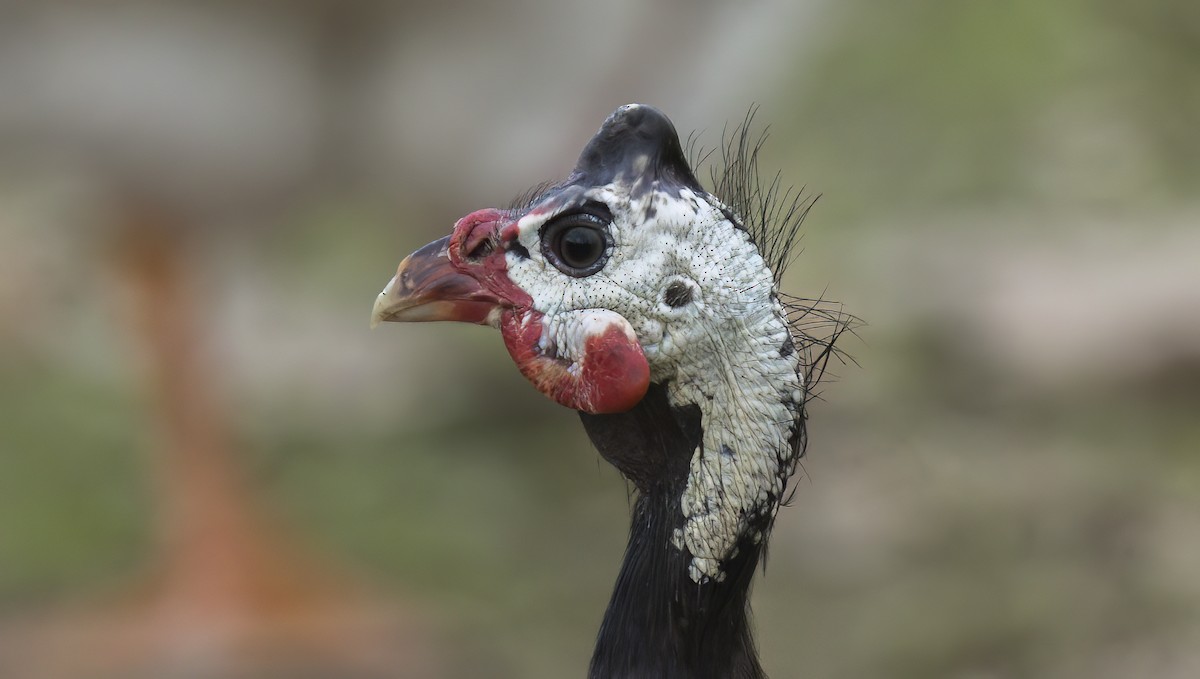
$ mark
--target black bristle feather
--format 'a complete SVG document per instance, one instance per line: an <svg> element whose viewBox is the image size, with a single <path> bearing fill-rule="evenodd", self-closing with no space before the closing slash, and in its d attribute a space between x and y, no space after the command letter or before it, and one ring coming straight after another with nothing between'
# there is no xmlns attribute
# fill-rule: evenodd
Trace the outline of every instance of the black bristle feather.
<svg viewBox="0 0 1200 679"><path fill-rule="evenodd" d="M554 181L546 181L538 184L526 190L512 199L507 207L508 212L519 213L527 211L539 202L546 194L550 192L560 184Z"/></svg>
<svg viewBox="0 0 1200 679"><path fill-rule="evenodd" d="M769 127L754 134L752 125L760 107L753 105L748 110L742 121L730 130L728 125L723 129L720 146L709 149L699 146L697 134L689 135L686 147L693 168L708 166L712 194L726 206L725 215L735 225L747 232L773 274L776 287L781 285L784 272L800 253L797 245L802 237L802 225L821 195L807 195L803 186L799 190L783 186L781 174L777 172L765 186L759 174L759 156L769 136ZM862 320L845 312L841 305L821 298L811 299L792 296L779 292L777 297L784 307L795 346L800 352L804 369L805 403L818 397L814 388L824 377L831 357L842 363L854 360L836 344L845 331L855 336L855 329L862 325Z"/></svg>
<svg viewBox="0 0 1200 679"><path fill-rule="evenodd" d="M801 225L820 196L807 195L802 187L798 190L783 185L781 173L776 173L768 184L763 184L759 171L759 155L767 140L769 129L764 129L756 135L753 131L753 122L759 107L752 106L742 121L731 130L727 126L723 131L720 145L714 149L705 150L689 138L689 152L694 167L708 166L712 193L733 212L732 222L748 233L774 275L777 284L781 281L783 272L794 257L793 252L801 236Z"/></svg>

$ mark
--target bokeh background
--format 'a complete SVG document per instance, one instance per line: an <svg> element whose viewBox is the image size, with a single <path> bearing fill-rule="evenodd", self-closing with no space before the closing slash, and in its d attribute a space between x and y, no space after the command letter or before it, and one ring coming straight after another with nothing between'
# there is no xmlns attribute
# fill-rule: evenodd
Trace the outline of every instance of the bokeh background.
<svg viewBox="0 0 1200 679"><path fill-rule="evenodd" d="M432 325L366 329L372 301L403 255L448 231L456 218L568 172L581 146L613 107L633 101L657 105L710 146L756 102L771 133L762 164L822 198L806 223L802 254L787 275L787 292L836 300L868 323L842 345L860 365L837 366L812 410L811 443L793 506L783 511L754 601L763 660L772 677L1181 678L1200 676L1200 4L1179 0L633 2L117 2L0 3L0 677L582 677L625 542L628 487L590 448L575 418L528 388L489 329Z"/></svg>

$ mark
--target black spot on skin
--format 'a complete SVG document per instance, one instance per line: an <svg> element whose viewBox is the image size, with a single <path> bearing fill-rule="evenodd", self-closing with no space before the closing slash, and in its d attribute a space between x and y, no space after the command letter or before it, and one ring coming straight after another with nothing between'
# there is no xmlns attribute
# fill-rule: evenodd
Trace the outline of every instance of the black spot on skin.
<svg viewBox="0 0 1200 679"><path fill-rule="evenodd" d="M513 253L523 260L530 258L530 254L526 247L517 241L514 241L508 245L508 251Z"/></svg>
<svg viewBox="0 0 1200 679"><path fill-rule="evenodd" d="M674 308L682 307L692 301L693 293L692 288L679 281L674 281L664 290L664 300L666 304Z"/></svg>
<svg viewBox="0 0 1200 679"><path fill-rule="evenodd" d="M789 335L780 348L779 352L782 357L788 357L795 353L795 346L794 341L790 334Z"/></svg>
<svg viewBox="0 0 1200 679"><path fill-rule="evenodd" d="M722 456L729 459L733 459L736 455L735 451L726 445L722 444L720 452Z"/></svg>

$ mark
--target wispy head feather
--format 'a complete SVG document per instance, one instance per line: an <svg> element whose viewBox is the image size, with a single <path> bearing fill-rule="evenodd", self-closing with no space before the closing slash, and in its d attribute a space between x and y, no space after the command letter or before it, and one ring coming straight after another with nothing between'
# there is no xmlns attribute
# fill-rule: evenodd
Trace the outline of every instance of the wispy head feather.
<svg viewBox="0 0 1200 679"><path fill-rule="evenodd" d="M697 144L697 135L690 135L686 147L693 166L698 168L707 165L712 193L734 213L728 218L748 233L773 274L776 286L781 286L784 271L799 256L803 222L820 197L784 184L778 171L765 184L760 176L759 156L769 135L769 128L753 132L753 121L760 107L752 105L740 123L730 129L728 125L723 129L719 147L707 150ZM845 311L841 304L824 299L800 297L779 293L779 298L786 310L788 323L805 367L806 402L820 397L815 387L826 376L832 358L842 365L855 360L836 344L845 332L853 334L864 322Z"/></svg>
<svg viewBox="0 0 1200 679"><path fill-rule="evenodd" d="M697 167L707 165L712 193L733 212L733 222L748 233L779 283L786 268L798 254L795 247L801 237L801 225L820 196L806 194L803 187L799 189L783 185L781 174L777 171L769 182L763 183L759 170L759 155L769 135L769 128L753 132L753 122L758 110L756 105L750 108L742 121L731 129L727 126L723 129L720 144L715 150L697 149L691 160ZM693 138L689 138L689 145L694 148Z"/></svg>

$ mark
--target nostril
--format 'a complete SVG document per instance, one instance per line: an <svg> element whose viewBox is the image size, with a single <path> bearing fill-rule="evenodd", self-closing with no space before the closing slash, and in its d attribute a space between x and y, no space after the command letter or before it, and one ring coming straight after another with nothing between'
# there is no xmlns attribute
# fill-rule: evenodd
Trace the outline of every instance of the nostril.
<svg viewBox="0 0 1200 679"><path fill-rule="evenodd" d="M457 221L450 238L450 246L452 250L449 255L452 260L464 264L480 264L483 259L493 256L495 252L503 247L500 231L508 223L504 214L494 209L486 209L474 212Z"/></svg>
<svg viewBox="0 0 1200 679"><path fill-rule="evenodd" d="M472 262L476 262L490 255L496 249L495 228L493 223L485 223L474 226L466 235L461 250L463 259Z"/></svg>
<svg viewBox="0 0 1200 679"><path fill-rule="evenodd" d="M466 259L474 261L477 261L486 257L494 251L495 247L492 238L485 238L472 246L466 253Z"/></svg>

